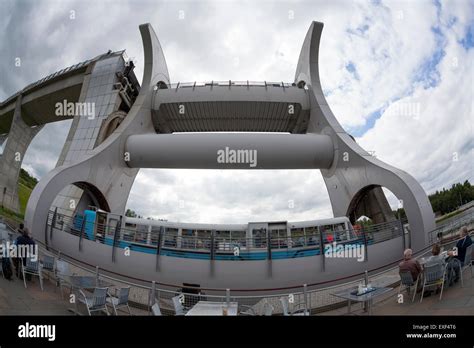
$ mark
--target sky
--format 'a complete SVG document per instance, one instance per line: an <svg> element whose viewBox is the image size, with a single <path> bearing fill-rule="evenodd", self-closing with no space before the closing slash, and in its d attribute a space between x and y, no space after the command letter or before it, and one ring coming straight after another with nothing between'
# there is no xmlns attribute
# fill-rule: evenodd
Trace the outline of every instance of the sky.
<svg viewBox="0 0 474 348"><path fill-rule="evenodd" d="M172 82L236 80L293 82L301 45L312 21L324 22L319 59L321 83L330 108L346 131L354 136L360 145L381 160L408 172L417 179L428 194L466 180L474 181L473 93L474 89L474 2L466 0L432 1L358 1L346 0L324 1L77 1L22 1L0 0L0 100L4 100L28 84L58 70L108 51L126 49L127 56L134 60L139 81L143 73L143 52L138 26L148 22L153 25L163 48ZM243 223L250 221L282 220L295 221L332 217L332 209L324 182L318 170L182 170L141 169L135 181L126 207L144 216L184 222ZM24 158L23 167L39 179L54 167L72 121L64 121L45 126L33 140ZM391 206L397 208L397 199L386 190ZM21 67L15 67L15 58L21 58Z"/></svg>

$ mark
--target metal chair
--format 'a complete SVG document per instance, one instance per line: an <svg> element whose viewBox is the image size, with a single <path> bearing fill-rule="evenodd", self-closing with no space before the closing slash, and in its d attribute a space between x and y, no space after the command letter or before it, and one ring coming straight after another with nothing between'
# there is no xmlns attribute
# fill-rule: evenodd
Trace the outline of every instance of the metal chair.
<svg viewBox="0 0 474 348"><path fill-rule="evenodd" d="M279 298L282 306L284 316L306 316L310 313L306 310L304 302L298 303L293 305L293 311L289 311L289 300L287 296ZM303 309L299 307L304 306Z"/></svg>
<svg viewBox="0 0 474 348"><path fill-rule="evenodd" d="M28 274L39 277L41 290L44 291L43 288L43 282L42 267L39 261L32 261L31 258L26 258L25 261L26 261L26 265L23 264L22 260L20 260L23 277L24 284L25 288L27 288L26 281L26 274Z"/></svg>
<svg viewBox="0 0 474 348"><path fill-rule="evenodd" d="M256 316L257 314L253 306L245 305L239 305L239 315L250 316Z"/></svg>
<svg viewBox="0 0 474 348"><path fill-rule="evenodd" d="M424 276L423 287L421 295L420 303L422 302L425 289L428 285L428 287L436 285L441 285L440 300L441 300L444 287L445 280L445 276L447 265L445 266L441 263L436 263L432 264L425 265L424 272Z"/></svg>
<svg viewBox="0 0 474 348"><path fill-rule="evenodd" d="M398 296L401 293L402 289L402 286L406 287L402 290L408 290L407 291L410 296L410 291L412 286L414 286L412 301L413 303L416 296L420 274L418 276L414 281L411 272L407 270L408 271L400 271L399 274L401 279L399 288L398 292Z"/></svg>
<svg viewBox="0 0 474 348"><path fill-rule="evenodd" d="M128 303L129 299L130 287L123 287L125 288L121 288L116 291L116 296L109 295L109 296L106 300L107 303L111 304L114 310L115 315L119 315L117 313L117 309L125 307L128 309L129 315L131 315L131 311L129 306Z"/></svg>
<svg viewBox="0 0 474 348"><path fill-rule="evenodd" d="M101 311L105 310L108 316L109 314L107 307L107 298L108 288L107 287L103 288L94 288L94 292L90 295L86 295L82 290L79 290L79 294L82 295L78 297L78 301L85 304L88 311L89 316L91 316L91 313L97 311Z"/></svg>
<svg viewBox="0 0 474 348"><path fill-rule="evenodd" d="M42 266L43 270L45 270L50 271L54 273L55 271L55 257L48 255L43 255L42 260Z"/></svg>
<svg viewBox="0 0 474 348"><path fill-rule="evenodd" d="M180 301L180 296L176 296L172 298L172 300L175 312L175 315L180 316L182 316L186 314L186 313L185 309L183 305Z"/></svg>
<svg viewBox="0 0 474 348"><path fill-rule="evenodd" d="M468 268L470 268L471 272L471 278L473 277L472 258L473 247L474 245L472 243L468 248L467 246L463 264L461 264L460 260L459 260L455 258L453 260L459 268L460 275L461 281L461 287L463 287L463 272Z"/></svg>
<svg viewBox="0 0 474 348"><path fill-rule="evenodd" d="M5 279L5 275L3 271L3 257L0 253L0 272L1 272L4 279ZM0 241L1 244L4 241Z"/></svg>
<svg viewBox="0 0 474 348"><path fill-rule="evenodd" d="M62 290L63 286L68 286L71 294L72 288L63 278L65 276L75 275L73 274L75 273L71 273L69 268L69 264L65 261L58 259L56 262L55 268L56 286L59 286L61 294L62 299L63 297L63 292Z"/></svg>

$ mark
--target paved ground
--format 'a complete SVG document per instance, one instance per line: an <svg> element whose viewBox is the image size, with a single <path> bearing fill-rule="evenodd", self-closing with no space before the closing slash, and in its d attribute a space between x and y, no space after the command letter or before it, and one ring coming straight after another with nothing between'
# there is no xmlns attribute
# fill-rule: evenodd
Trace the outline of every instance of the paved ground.
<svg viewBox="0 0 474 348"><path fill-rule="evenodd" d="M470 277L469 270L465 270L464 288L459 282L450 288L445 289L442 300L439 300L439 295L433 295L424 298L422 303L419 302L420 298L418 293L414 303L405 296L406 301L401 304L397 303L397 289L395 289L383 299L375 304L373 308L373 315L474 315L474 279ZM41 291L37 277L26 284L29 288L25 289L22 281L18 279L7 281L0 276L0 315L73 315L68 309L74 306L61 298L60 292L50 280L44 280L44 291ZM318 315L347 315L347 306L333 311L323 313ZM352 304L352 315L366 315L359 304ZM149 315L144 311L132 308L132 315ZM81 312L85 312L85 307L79 307ZM65 298L68 294L66 289Z"/></svg>
<svg viewBox="0 0 474 348"><path fill-rule="evenodd" d="M23 281L14 277L14 281L9 281L0 276L0 315L72 315L68 310L68 302L61 300L59 289L55 291L55 287L50 281L44 281L44 291L41 291L38 278L34 278L31 282L27 282L27 290L24 286Z"/></svg>
<svg viewBox="0 0 474 348"><path fill-rule="evenodd" d="M461 287L460 281L452 287L445 288L441 301L438 295L433 294L427 298L426 296L420 304L420 294L417 294L414 303L411 302L411 298L405 297L405 301L401 304L397 302L397 296L398 288L395 289L383 299L375 304L372 313L374 315L474 315L474 279L470 277L470 270L464 271L464 287ZM347 307L320 314L323 315L347 315ZM363 311L360 304L352 304L352 314L359 315L367 315Z"/></svg>
<svg viewBox="0 0 474 348"><path fill-rule="evenodd" d="M64 289L64 301L62 298L59 290L51 280L44 279L44 291L41 291L39 281L37 277L33 277L32 281L26 283L29 288L25 289L23 281L14 277L14 281L9 281L5 279L0 274L0 315L74 315L67 308L74 308L74 305L69 303L66 299L68 299L68 290ZM132 315L148 315L147 312L132 308ZM82 313L87 313L86 308L79 304L79 311ZM126 314L119 312L119 316Z"/></svg>

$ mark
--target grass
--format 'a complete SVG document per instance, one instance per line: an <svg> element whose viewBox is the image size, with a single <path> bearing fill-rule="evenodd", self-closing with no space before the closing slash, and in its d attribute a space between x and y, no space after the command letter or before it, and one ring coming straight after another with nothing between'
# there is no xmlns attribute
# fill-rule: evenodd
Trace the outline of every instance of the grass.
<svg viewBox="0 0 474 348"><path fill-rule="evenodd" d="M436 219L436 223L439 223L443 221L459 214L465 210L456 210L458 211L451 212L447 214L444 215L438 219Z"/></svg>
<svg viewBox="0 0 474 348"><path fill-rule="evenodd" d="M20 182L18 184L18 193L20 209L20 214L24 216L26 208L27 203L33 189Z"/></svg>
<svg viewBox="0 0 474 348"><path fill-rule="evenodd" d="M19 223L23 222L24 218L24 215L19 213L16 213L12 211L11 210L0 206L0 215L8 219L14 220L15 222Z"/></svg>

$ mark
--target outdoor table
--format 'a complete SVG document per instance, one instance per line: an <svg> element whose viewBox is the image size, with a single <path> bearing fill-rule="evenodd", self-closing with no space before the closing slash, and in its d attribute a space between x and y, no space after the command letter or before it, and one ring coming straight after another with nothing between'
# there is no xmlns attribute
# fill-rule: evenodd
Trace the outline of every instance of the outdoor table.
<svg viewBox="0 0 474 348"><path fill-rule="evenodd" d="M237 316L238 302L217 302L203 301L199 301L196 305L191 308L186 314L186 316L223 316L223 308L227 308L227 316Z"/></svg>
<svg viewBox="0 0 474 348"><path fill-rule="evenodd" d="M82 315L78 310L78 304L77 306L78 298L78 290L88 290L93 289L97 287L113 287L113 284L98 278L95 276L83 276L69 275L67 276L61 276L61 279L71 285L72 290L75 294L75 302L74 300L75 308L68 308L68 310L78 315Z"/></svg>
<svg viewBox="0 0 474 348"><path fill-rule="evenodd" d="M367 303L368 310L368 314L371 315L371 308L372 302L375 298L380 296L392 290L392 288L386 287L377 287L373 290L362 295L355 295L351 292L357 291L357 287L352 287L354 288L347 289L331 294L333 296L345 299L348 301L348 313L351 313L351 301L358 302L363 302Z"/></svg>

